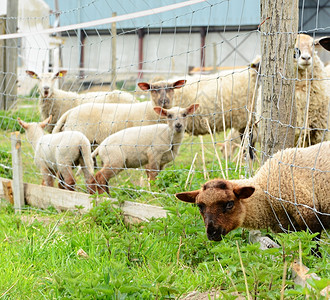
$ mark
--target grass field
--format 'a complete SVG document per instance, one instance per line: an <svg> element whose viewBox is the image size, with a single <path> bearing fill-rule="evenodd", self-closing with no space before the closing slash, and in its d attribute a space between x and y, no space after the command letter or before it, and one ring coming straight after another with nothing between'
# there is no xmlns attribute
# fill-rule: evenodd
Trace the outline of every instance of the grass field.
<svg viewBox="0 0 330 300"><path fill-rule="evenodd" d="M207 239L203 222L196 207L176 200L173 194L186 189L196 189L205 181L204 177L214 178L222 175L210 136L204 136L204 158L201 154L201 143L199 138L187 135L175 162L162 171L156 181L148 184L143 170L124 171L111 182L111 195L118 199L135 201L163 206L170 212L167 218L152 220L148 223L126 224L121 211L114 208L106 201L94 208L87 215L81 215L79 211L59 213L52 208L42 210L26 207L21 214L14 214L12 207L4 200L0 200L0 299L176 299L194 291L205 292L208 300L207 292L216 290L220 299L235 299L239 296L248 299L280 299L282 289L283 299L305 299L307 294L313 299L327 299L319 294L321 289L330 284L329 254L330 249L328 240L321 242L322 259L309 254L315 245L310 234L304 232L275 235L265 232L275 239L281 248L261 251L258 244L248 244L248 231L240 229L232 231L220 242L212 242ZM2 167L11 165L10 150L10 131L19 129L15 120L19 116L26 121L39 120L35 101L27 100L21 101L19 111L0 115L1 138L0 157L0 176L10 178L10 170ZM321 277L322 281L311 281L312 289L294 286L289 268L292 260L300 257L307 267ZM40 184L41 178L33 162L33 151L22 135L24 181ZM235 164L221 160L222 166L228 174L228 178L238 178L244 170L235 171ZM83 179L79 177L78 184L84 190ZM215 139L220 142L224 137L218 134ZM208 173L203 174L203 159ZM194 172L189 172L197 152L193 166Z"/></svg>

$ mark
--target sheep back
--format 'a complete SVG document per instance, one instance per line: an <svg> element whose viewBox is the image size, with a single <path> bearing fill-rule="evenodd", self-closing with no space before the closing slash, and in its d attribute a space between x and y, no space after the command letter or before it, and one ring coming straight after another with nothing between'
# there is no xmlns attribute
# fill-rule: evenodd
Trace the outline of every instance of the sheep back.
<svg viewBox="0 0 330 300"><path fill-rule="evenodd" d="M200 104L199 113L192 117L188 117L188 121L186 131L195 135L208 134L209 132L206 122L207 120L212 131L224 131L223 118L226 128L234 128L238 130L245 128L248 120L248 114L254 93L257 76L257 72L253 69L244 69L233 73L215 77L215 75L202 79L197 82L188 82L185 87L175 92L175 105L185 107L195 102Z"/></svg>
<svg viewBox="0 0 330 300"><path fill-rule="evenodd" d="M306 228L305 221L313 232L319 232L323 229L321 224L327 228L330 226L330 193L329 189L330 175L330 142L325 142L306 148L294 148L281 151L277 153L263 165L256 175L249 181L257 184L260 188L256 195L252 195L253 199L257 199L260 203L255 205L261 205L265 210L270 228L276 232L282 232L283 228L287 228L299 230ZM252 199L248 199L245 201L252 201ZM322 212L322 214L317 214L317 212Z"/></svg>

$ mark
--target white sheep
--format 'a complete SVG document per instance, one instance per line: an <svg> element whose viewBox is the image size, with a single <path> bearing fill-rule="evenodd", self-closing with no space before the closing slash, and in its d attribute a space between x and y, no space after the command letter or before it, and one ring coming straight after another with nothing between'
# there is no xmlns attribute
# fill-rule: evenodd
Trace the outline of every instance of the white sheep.
<svg viewBox="0 0 330 300"><path fill-rule="evenodd" d="M92 157L99 155L103 164L103 168L96 173L95 177L88 183L92 190L100 192L98 193L108 192L107 186L109 179L115 176L125 168L136 168L146 166L146 171L149 179L153 181L161 169L162 170L166 164L174 160L178 153L184 134L187 120L187 116L193 114L197 109L200 104L193 104L186 108L173 107L167 110L158 106L153 108L156 113L167 119L167 124L157 124L146 126L128 128L111 135L100 144L92 154Z"/></svg>
<svg viewBox="0 0 330 300"><path fill-rule="evenodd" d="M328 37L319 39L314 41L313 38L305 34L299 34L296 41L295 48L295 64L298 78L295 82L295 96L297 111L296 136L296 140L300 139L299 145L304 145L306 142L312 145L320 142L324 140L329 140L329 132L327 132L328 126L327 121L329 112L328 108L330 97L328 84L326 80L328 77L324 66L322 62L313 47L320 45L330 51L330 44L324 41L330 40Z"/></svg>
<svg viewBox="0 0 330 300"><path fill-rule="evenodd" d="M205 223L207 235L210 240L218 241L229 232L239 227L244 227L250 229L271 229L275 232L281 232L289 230L309 230L316 233L330 228L330 191L329 187L330 179L330 142L324 142L305 148L291 148L280 151L266 161L254 177L240 180L231 180L215 179L205 183L200 190L179 193L175 196L183 201L197 204Z"/></svg>
<svg viewBox="0 0 330 300"><path fill-rule="evenodd" d="M159 82L150 84L146 83L140 83L138 84L141 89L151 91L151 101L131 104L113 104L89 103L78 106L64 113L55 126L53 133L69 130L76 130L84 133L91 143L99 144L111 134L123 129L136 126L149 125L154 124L159 122L159 117L152 108L161 105L164 109L172 107L174 90L183 86L186 80L180 80L173 83Z"/></svg>
<svg viewBox="0 0 330 300"><path fill-rule="evenodd" d="M194 77L188 79L184 88L175 92L174 99L174 105L184 107L195 102L200 104L199 114L189 118L186 131L195 135L201 135L208 134L209 130L206 121L208 122L212 131L219 132L229 128L234 128L239 131L244 131L248 120L248 115L255 92L260 58L258 56L251 64L250 68L238 70L229 74L228 72L204 76L200 76L198 80Z"/></svg>
<svg viewBox="0 0 330 300"><path fill-rule="evenodd" d="M58 187L63 189L74 190L75 181L72 170L72 167L80 164L86 181L90 181L93 176L93 162L91 156L91 146L88 140L81 132L75 131L68 131L55 134L45 134L44 129L51 120L52 116L39 123L27 123L18 118L18 121L21 127L25 129L27 139L32 145L35 152L34 161L42 174L43 180L41 185L54 186L54 179L57 175L59 179Z"/></svg>
<svg viewBox="0 0 330 300"><path fill-rule="evenodd" d="M66 75L67 71L66 70L62 70L56 73L44 73L39 75L32 71L27 70L26 73L31 77L38 80L38 90L40 94L39 103L41 118L44 119L51 115L54 117L52 119L54 124L57 122L61 115L70 109L84 103L133 103L137 102L134 98L134 96L127 92L117 90L106 92L94 92L82 94L62 90L54 87L56 79L60 78ZM54 126L50 124L44 129L51 132Z"/></svg>

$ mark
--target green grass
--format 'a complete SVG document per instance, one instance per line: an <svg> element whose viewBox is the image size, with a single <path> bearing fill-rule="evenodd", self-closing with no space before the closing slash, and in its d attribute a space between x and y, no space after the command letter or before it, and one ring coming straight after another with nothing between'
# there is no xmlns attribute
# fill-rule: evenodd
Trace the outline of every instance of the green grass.
<svg viewBox="0 0 330 300"><path fill-rule="evenodd" d="M110 194L120 201L127 200L164 206L170 212L167 218L139 224L125 224L122 212L105 201L85 215L81 215L78 209L75 213L57 213L52 207L45 211L26 207L21 214L14 214L12 207L4 201L0 201L0 299L175 299L194 290L204 292L216 289L222 299L235 299L233 292L247 298L247 289L252 299L279 299L284 271L295 258L299 258L299 243L303 263L322 278L322 282L309 282L315 287L314 291L294 285L289 270L285 283L284 299L305 299L308 294L313 299L322 299L319 291L330 283L330 270L328 266L329 240L323 240L321 244L322 260L310 255L314 243L311 235L304 232L289 234L270 235L280 244L281 248L261 251L258 244L248 244L248 231L240 229L232 231L220 243L207 240L204 225L196 207L176 200L172 194L188 189L197 189L208 178L221 177L221 169L210 136L203 137L205 155L204 159L207 173L203 173L203 160L199 138L186 135L177 160L159 174L156 181L148 184L144 170L128 170L122 172L110 182ZM0 177L11 178L10 170L1 168L1 164L11 166L10 145L10 129L17 129L17 116L27 121L37 121L39 117L36 102L29 99L20 99L20 110L0 114L0 134L1 138L0 155ZM23 181L40 184L41 177L33 162L33 151L22 132ZM221 160L222 167L231 179L244 175L245 169L236 169L236 164ZM81 248L87 253L86 259L76 254ZM83 177L78 177L79 189L84 190ZM223 140L223 135L218 134L215 138L219 142ZM191 166L197 152L196 161ZM243 271L246 275L246 284Z"/></svg>
<svg viewBox="0 0 330 300"><path fill-rule="evenodd" d="M0 210L0 263L1 267L0 286L0 298L6 299L173 299L194 290L208 291L214 288L219 291L224 299L236 299L230 294L236 292L245 297L247 296L243 274L244 270L250 295L259 299L279 299L284 268L299 256L299 240L302 244L302 261L324 280L318 286L319 290L329 283L330 272L327 266L328 258L318 259L310 255L310 249L315 245L311 240L311 236L303 232L287 235L278 235L283 248L260 251L257 244L248 244L246 231L236 230L232 232L220 243L208 241L204 232L204 226L196 207L177 202L169 209L171 213L167 218L134 225L124 223L122 214L106 201L86 215L67 213L55 213L52 209L44 211L28 209L20 214L14 214L10 206L1 201ZM285 299L303 299L309 290L294 286L290 276L286 280ZM83 249L88 256L84 258L78 255L79 249ZM316 291L314 299L322 299ZM239 254L243 258L240 264Z"/></svg>

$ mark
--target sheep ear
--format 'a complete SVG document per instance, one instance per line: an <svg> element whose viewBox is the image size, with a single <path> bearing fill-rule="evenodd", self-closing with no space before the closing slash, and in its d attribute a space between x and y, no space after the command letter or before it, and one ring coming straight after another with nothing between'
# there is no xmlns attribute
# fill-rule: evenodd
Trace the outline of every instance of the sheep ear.
<svg viewBox="0 0 330 300"><path fill-rule="evenodd" d="M322 37L314 41L314 45L317 46L321 46L325 49L329 51L330 51L330 37Z"/></svg>
<svg viewBox="0 0 330 300"><path fill-rule="evenodd" d="M39 79L38 75L34 72L29 70L26 70L26 73L31 77L35 79Z"/></svg>
<svg viewBox="0 0 330 300"><path fill-rule="evenodd" d="M178 89L183 87L186 83L186 80L179 80L175 82L174 81L173 85L172 85L174 89Z"/></svg>
<svg viewBox="0 0 330 300"><path fill-rule="evenodd" d="M188 114L192 114L199 108L199 104L197 103L191 105L186 109L186 113Z"/></svg>
<svg viewBox="0 0 330 300"><path fill-rule="evenodd" d="M65 76L67 73L67 71L65 70L61 70L55 74L54 78L56 78L60 77L60 78Z"/></svg>
<svg viewBox="0 0 330 300"><path fill-rule="evenodd" d="M190 203L196 203L196 198L200 192L200 190L194 190L196 191L192 191L177 193L175 194L176 198L182 201Z"/></svg>
<svg viewBox="0 0 330 300"><path fill-rule="evenodd" d="M49 124L52 118L52 115L49 116L49 117L40 123L41 128L45 128L47 124Z"/></svg>
<svg viewBox="0 0 330 300"><path fill-rule="evenodd" d="M27 129L29 125L27 125L29 124L23 121L18 117L18 119L17 117L18 122L22 128Z"/></svg>
<svg viewBox="0 0 330 300"><path fill-rule="evenodd" d="M248 198L254 193L255 189L253 186L247 186L241 187L238 186L234 187L233 191L235 195L238 199L244 199Z"/></svg>
<svg viewBox="0 0 330 300"><path fill-rule="evenodd" d="M167 110L159 106L156 106L153 108L156 113L161 116L166 117L167 117Z"/></svg>
<svg viewBox="0 0 330 300"><path fill-rule="evenodd" d="M146 91L151 89L150 85L148 84L150 83L145 82L142 82L138 83L138 85L139 86L141 90L145 90Z"/></svg>

